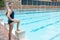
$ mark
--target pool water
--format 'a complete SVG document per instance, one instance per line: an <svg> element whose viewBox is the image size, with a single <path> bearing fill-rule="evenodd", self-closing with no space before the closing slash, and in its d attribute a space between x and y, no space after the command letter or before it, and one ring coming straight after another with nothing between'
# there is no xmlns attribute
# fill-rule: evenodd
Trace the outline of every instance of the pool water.
<svg viewBox="0 0 60 40"><path fill-rule="evenodd" d="M15 11L16 15L15 13L15 18L20 20L21 21L20 25L20 29L22 29L26 31L26 36L27 36L29 40L60 40L60 12L48 12L34 11ZM6 21L7 23L7 18L5 14L2 14L2 12L0 12L1 13L0 18L3 18L5 23ZM14 28L16 31L16 25L14 23ZM4 11L3 13L5 13Z"/></svg>

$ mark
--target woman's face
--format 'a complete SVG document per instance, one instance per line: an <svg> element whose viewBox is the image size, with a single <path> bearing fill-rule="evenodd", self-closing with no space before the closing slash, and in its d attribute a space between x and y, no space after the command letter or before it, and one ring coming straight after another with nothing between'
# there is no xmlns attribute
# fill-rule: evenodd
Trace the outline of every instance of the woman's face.
<svg viewBox="0 0 60 40"><path fill-rule="evenodd" d="M12 7L13 5L13 3L9 4L9 7Z"/></svg>

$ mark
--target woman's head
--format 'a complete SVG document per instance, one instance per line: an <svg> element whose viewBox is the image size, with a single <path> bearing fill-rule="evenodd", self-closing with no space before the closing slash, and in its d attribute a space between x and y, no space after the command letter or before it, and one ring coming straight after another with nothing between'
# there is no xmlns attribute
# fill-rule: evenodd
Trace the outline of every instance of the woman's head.
<svg viewBox="0 0 60 40"><path fill-rule="evenodd" d="M8 5L10 7L14 6L13 5L13 2L9 2Z"/></svg>

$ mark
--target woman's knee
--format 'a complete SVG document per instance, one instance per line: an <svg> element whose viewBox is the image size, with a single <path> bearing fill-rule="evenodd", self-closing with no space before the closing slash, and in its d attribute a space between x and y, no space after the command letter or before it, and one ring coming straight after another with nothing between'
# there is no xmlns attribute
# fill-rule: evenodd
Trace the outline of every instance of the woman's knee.
<svg viewBox="0 0 60 40"><path fill-rule="evenodd" d="M20 23L20 20L16 21L19 23Z"/></svg>

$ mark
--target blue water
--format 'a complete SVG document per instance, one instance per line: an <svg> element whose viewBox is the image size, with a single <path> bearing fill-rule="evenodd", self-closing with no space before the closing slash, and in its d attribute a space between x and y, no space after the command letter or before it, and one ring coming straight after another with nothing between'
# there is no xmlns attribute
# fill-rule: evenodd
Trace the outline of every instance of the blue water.
<svg viewBox="0 0 60 40"><path fill-rule="evenodd" d="M22 29L26 31L26 36L27 36L29 40L60 40L60 12L59 11L55 12L50 12L46 11L48 12L35 11L16 11L15 9L15 14L16 12L15 17L15 18L20 20L21 21L20 25L20 29ZM6 11L1 12L0 10L1 15L0 13L0 18L3 18L5 20L3 21L7 23L7 18L5 14L4 14ZM14 25L14 29L16 30L16 25Z"/></svg>

